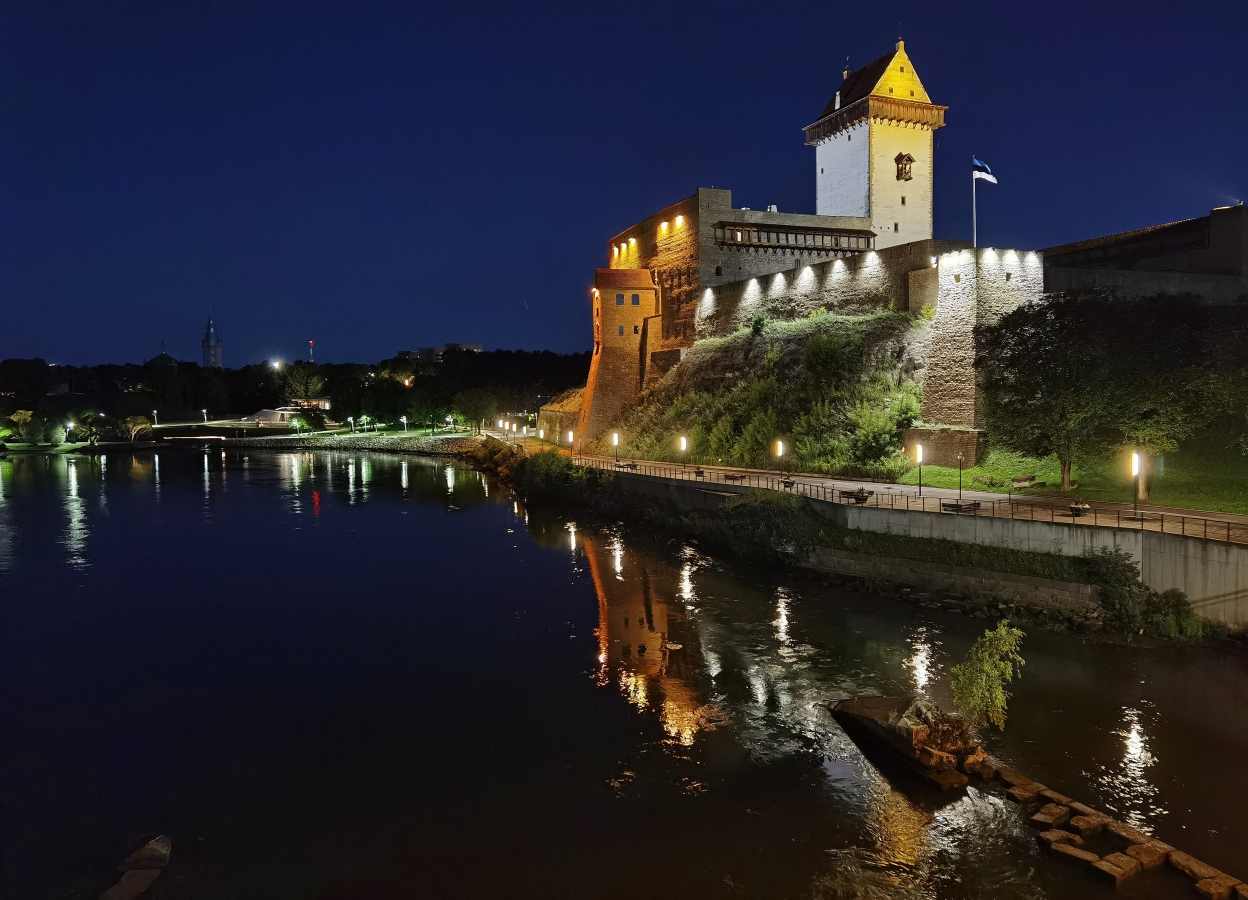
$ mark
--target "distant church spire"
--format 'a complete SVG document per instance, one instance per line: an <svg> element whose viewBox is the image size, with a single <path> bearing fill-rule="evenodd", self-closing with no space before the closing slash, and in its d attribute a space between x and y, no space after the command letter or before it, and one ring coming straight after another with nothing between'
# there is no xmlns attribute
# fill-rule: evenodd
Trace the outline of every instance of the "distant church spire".
<svg viewBox="0 0 1248 900"><path fill-rule="evenodd" d="M217 333L211 315L208 319L205 334L201 344L203 355L203 367L208 368L222 368L222 342Z"/></svg>

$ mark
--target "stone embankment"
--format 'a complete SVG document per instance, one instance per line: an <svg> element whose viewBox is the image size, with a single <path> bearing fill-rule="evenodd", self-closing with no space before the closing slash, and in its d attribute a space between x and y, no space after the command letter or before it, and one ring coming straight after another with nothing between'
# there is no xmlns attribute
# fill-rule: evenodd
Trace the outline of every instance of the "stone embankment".
<svg viewBox="0 0 1248 900"><path fill-rule="evenodd" d="M475 436L432 436L363 434L335 435L313 434L315 435L226 439L223 444L233 447L252 447L260 449L283 451L339 450L384 452L433 456L465 456L479 448L482 438Z"/></svg>

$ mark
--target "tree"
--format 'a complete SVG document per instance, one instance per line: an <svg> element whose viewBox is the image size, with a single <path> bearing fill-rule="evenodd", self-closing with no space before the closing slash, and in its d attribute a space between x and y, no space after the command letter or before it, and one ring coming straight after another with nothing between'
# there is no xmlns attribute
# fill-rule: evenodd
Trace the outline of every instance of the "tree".
<svg viewBox="0 0 1248 900"><path fill-rule="evenodd" d="M287 371L285 379L285 386L286 394L289 399L310 399L321 395L325 386L325 381L314 364L303 362L298 362L291 365Z"/></svg>
<svg viewBox="0 0 1248 900"><path fill-rule="evenodd" d="M1075 293L1054 295L1044 301L1024 305L1002 317L996 324L976 327L977 355L975 365L981 378L985 418L992 436L1018 451L1038 456L1057 455L1061 469L1061 491L1071 490L1072 463L1103 454L1110 447L1104 428L1108 418L1105 396L1089 375L1101 371L1105 350L1092 326L1094 307L1108 299L1102 294Z"/></svg>
<svg viewBox="0 0 1248 900"><path fill-rule="evenodd" d="M152 429L150 421L145 416L134 416L123 419L120 424L123 431L128 437L129 441L136 441L139 436L152 433Z"/></svg>
<svg viewBox="0 0 1248 900"><path fill-rule="evenodd" d="M17 410L11 416L6 419L4 424L11 432L13 437L20 441L24 441L26 428L30 422L33 414L31 410Z"/></svg>
<svg viewBox="0 0 1248 900"><path fill-rule="evenodd" d="M459 393L454 396L452 403L455 412L464 420L473 424L474 428L479 431L482 422L495 418L498 407L497 399L493 393L484 389L470 389Z"/></svg>
<svg viewBox="0 0 1248 900"><path fill-rule="evenodd" d="M326 417L321 409L313 407L302 409L290 418L291 423L297 427L311 431L324 430L326 422Z"/></svg>
<svg viewBox="0 0 1248 900"><path fill-rule="evenodd" d="M989 629L975 641L963 662L951 668L950 685L955 704L965 713L972 724L980 726L990 723L1004 731L1008 700L1011 695L1005 686L1020 674L1024 661L1019 652L1024 632L1009 625L1008 620L1002 619L995 629Z"/></svg>

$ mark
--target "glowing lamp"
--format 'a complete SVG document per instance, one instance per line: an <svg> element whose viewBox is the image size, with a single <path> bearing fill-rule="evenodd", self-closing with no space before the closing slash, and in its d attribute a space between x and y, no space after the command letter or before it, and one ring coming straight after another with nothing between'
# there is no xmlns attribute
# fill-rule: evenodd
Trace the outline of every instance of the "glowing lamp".
<svg viewBox="0 0 1248 900"><path fill-rule="evenodd" d="M612 442L613 446L618 446L619 442L619 437L618 433L612 433Z"/></svg>
<svg viewBox="0 0 1248 900"><path fill-rule="evenodd" d="M660 223L660 230L662 233L666 233L668 229L668 222L664 221L664 222Z"/></svg>
<svg viewBox="0 0 1248 900"><path fill-rule="evenodd" d="M919 444L915 446L915 452L916 462L920 464L923 462L924 457L924 453L923 446Z"/></svg>
<svg viewBox="0 0 1248 900"><path fill-rule="evenodd" d="M678 215L675 219L675 226L678 228L683 227L684 219L683 215Z"/></svg>
<svg viewBox="0 0 1248 900"><path fill-rule="evenodd" d="M569 444L573 443L574 432L570 430L567 437Z"/></svg>
<svg viewBox="0 0 1248 900"><path fill-rule="evenodd" d="M1131 455L1131 465L1132 471L1131 473L1133 477L1138 477L1140 473L1140 456L1138 452L1133 452Z"/></svg>
<svg viewBox="0 0 1248 900"><path fill-rule="evenodd" d="M687 449L687 439L684 435L679 438L679 448L681 452L685 452Z"/></svg>
<svg viewBox="0 0 1248 900"><path fill-rule="evenodd" d="M779 457L783 457L785 450L785 446L783 440L778 440L776 443L776 455Z"/></svg>

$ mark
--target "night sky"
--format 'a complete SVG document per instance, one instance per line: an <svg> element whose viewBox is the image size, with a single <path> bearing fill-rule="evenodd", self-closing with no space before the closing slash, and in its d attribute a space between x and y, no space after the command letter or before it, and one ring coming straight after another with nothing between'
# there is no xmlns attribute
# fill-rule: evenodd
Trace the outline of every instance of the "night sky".
<svg viewBox="0 0 1248 900"><path fill-rule="evenodd" d="M134 2L7 0L0 12L0 357L38 357L64 364L142 361L166 346L178 358L195 360L210 309L225 342L225 365L298 356L315 337L318 361L370 361L445 341L483 342L487 348L582 350L590 347L587 289L609 236L704 185L733 189L735 206L814 212L814 152L802 138L839 83L846 54L855 68L889 52L899 31L933 101L951 107L937 137L936 238L970 238L970 154L989 162L1001 183L981 189L980 239L986 245L1032 248L1199 215L1247 195L1248 102L1243 89L1248 16L1244 3L1089 4L583 3L564 7L459 3Z"/></svg>

